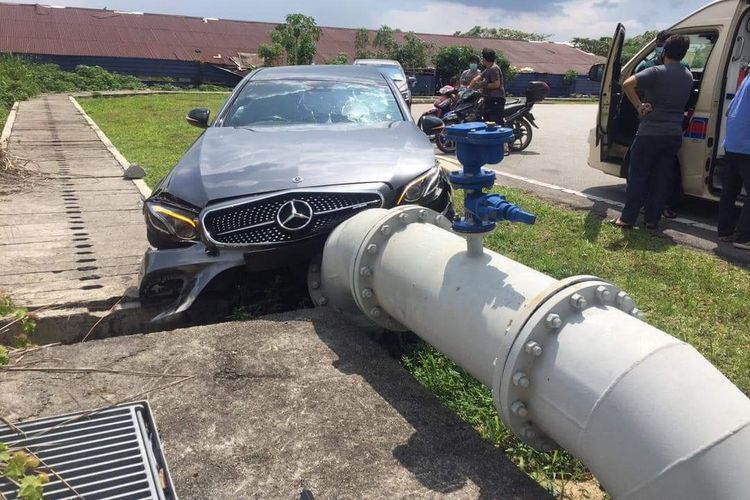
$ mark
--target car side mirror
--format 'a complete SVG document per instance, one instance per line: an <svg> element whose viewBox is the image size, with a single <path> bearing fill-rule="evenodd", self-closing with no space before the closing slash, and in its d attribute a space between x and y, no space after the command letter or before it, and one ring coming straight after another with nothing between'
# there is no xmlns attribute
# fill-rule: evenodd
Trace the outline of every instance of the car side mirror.
<svg viewBox="0 0 750 500"><path fill-rule="evenodd" d="M409 88L413 88L416 84L417 80L415 77L411 76L407 78Z"/></svg>
<svg viewBox="0 0 750 500"><path fill-rule="evenodd" d="M588 75L589 80L597 82L602 82L603 74L605 66L604 64L597 64L592 66L589 70Z"/></svg>
<svg viewBox="0 0 750 500"><path fill-rule="evenodd" d="M422 130L426 135L431 136L435 135L440 134L445 127L444 123L439 117L432 115L423 115L420 120L419 125Z"/></svg>
<svg viewBox="0 0 750 500"><path fill-rule="evenodd" d="M190 125L201 128L207 128L210 112L209 108L197 108L190 111L186 116L186 120Z"/></svg>

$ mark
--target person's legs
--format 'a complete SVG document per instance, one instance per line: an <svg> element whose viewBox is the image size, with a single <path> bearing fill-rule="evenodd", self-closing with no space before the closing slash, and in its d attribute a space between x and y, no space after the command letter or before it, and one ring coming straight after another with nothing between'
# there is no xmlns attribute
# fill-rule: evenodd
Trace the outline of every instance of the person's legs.
<svg viewBox="0 0 750 500"><path fill-rule="evenodd" d="M657 227L663 212L666 201L670 197L670 192L673 188L674 174L674 158L681 145L682 136L672 137L666 136L658 138L658 145L654 145L653 156L653 161L651 173L649 177L649 183L651 187L650 196L646 206L646 210L644 217L647 227Z"/></svg>
<svg viewBox="0 0 750 500"><path fill-rule="evenodd" d="M735 202L742 189L742 179L737 168L738 159L735 154L727 152L725 157L726 161L722 173L722 189L719 203L718 224L718 237L725 237L731 236L735 232L736 218Z"/></svg>
<svg viewBox="0 0 750 500"><path fill-rule="evenodd" d="M736 226L736 243L744 247L747 246L750 250L750 201L745 201ZM743 155L736 155L736 170L741 178L746 194L750 195L750 155L741 154Z"/></svg>
<svg viewBox="0 0 750 500"><path fill-rule="evenodd" d="M630 152L630 162L628 172L628 180L626 194L626 202L619 220L624 223L629 225L633 225L637 222L638 214L645 201L649 188L649 174L652 170L656 140L659 138L648 136L637 136L632 144Z"/></svg>
<svg viewBox="0 0 750 500"><path fill-rule="evenodd" d="M665 202L665 207L663 212L663 216L669 218L676 218L675 210L679 207L684 195L682 184L681 166L678 157L675 155L671 171L671 176L667 199Z"/></svg>

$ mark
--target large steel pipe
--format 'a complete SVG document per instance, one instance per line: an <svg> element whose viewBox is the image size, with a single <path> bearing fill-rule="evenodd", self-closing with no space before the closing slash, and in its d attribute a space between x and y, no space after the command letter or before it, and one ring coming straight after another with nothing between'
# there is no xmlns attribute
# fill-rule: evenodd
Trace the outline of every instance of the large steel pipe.
<svg viewBox="0 0 750 500"><path fill-rule="evenodd" d="M588 275L558 281L494 252L468 253L465 239L449 230L450 222L434 212L418 207L402 207L391 210L368 210L339 225L326 243L321 270L321 284L314 291L318 299L348 313L360 312L388 330L412 330L492 389L496 406L504 422L524 441L544 451L561 446L581 459L615 498L746 499L750 488L750 400L691 346L645 323L633 300L615 285Z"/></svg>

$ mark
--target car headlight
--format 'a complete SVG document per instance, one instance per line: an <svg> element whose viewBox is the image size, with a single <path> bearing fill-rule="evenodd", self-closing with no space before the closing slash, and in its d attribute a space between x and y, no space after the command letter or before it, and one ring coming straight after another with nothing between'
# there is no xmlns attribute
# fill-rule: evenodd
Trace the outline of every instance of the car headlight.
<svg viewBox="0 0 750 500"><path fill-rule="evenodd" d="M421 201L431 201L438 197L442 192L441 179L441 171L438 165L408 183L404 188L397 202L398 205L406 203L417 203Z"/></svg>
<svg viewBox="0 0 750 500"><path fill-rule="evenodd" d="M146 202L146 212L148 221L153 228L163 233L173 236L182 241L191 241L197 239L197 214L181 208L156 202Z"/></svg>

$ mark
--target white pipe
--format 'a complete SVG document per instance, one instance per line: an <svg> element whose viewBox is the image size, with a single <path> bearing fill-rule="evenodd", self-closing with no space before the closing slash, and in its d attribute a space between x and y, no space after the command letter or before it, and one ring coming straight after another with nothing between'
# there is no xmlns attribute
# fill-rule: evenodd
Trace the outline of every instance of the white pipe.
<svg viewBox="0 0 750 500"><path fill-rule="evenodd" d="M690 500L747 498L750 487L750 400L692 347L643 322L631 298L612 284L587 275L559 281L493 252L469 253L466 240L447 229L451 224L436 213L417 207L401 207L391 210L368 210L339 225L326 243L321 270L322 284L317 295L345 312L361 311L378 324L393 330L412 330L490 388L503 421L524 441L545 451L560 445L581 459L615 499L677 498Z"/></svg>

